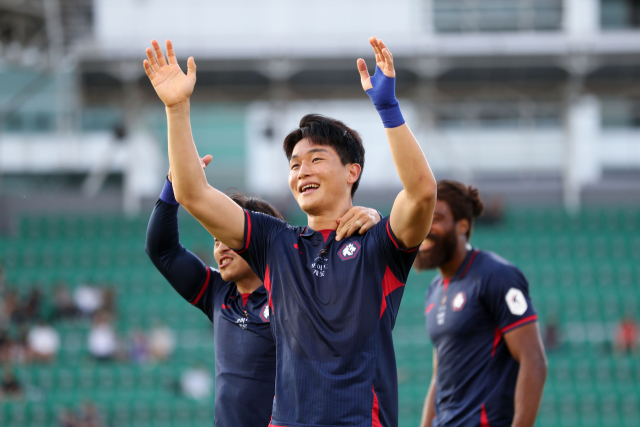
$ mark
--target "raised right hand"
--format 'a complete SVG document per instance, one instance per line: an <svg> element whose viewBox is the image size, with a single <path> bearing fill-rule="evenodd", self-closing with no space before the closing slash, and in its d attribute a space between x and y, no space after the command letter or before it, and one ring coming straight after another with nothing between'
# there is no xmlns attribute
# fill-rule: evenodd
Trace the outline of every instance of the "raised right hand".
<svg viewBox="0 0 640 427"><path fill-rule="evenodd" d="M166 40L166 47L168 62L165 59L162 51L156 39L151 42L153 49L147 47L146 52L148 59L143 62L144 69L160 99L163 101L166 107L171 107L188 101L193 91L196 80L196 65L193 57L189 57L187 64L188 70L186 76L179 66L174 52L171 40Z"/></svg>

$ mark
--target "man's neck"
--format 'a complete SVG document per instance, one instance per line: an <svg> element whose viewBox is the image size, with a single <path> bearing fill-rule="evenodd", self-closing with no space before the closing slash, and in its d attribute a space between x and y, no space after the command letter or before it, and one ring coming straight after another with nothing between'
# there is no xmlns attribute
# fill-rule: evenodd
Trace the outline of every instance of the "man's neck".
<svg viewBox="0 0 640 427"><path fill-rule="evenodd" d="M467 255L468 251L467 246L467 242L459 241L458 245L454 253L454 255L450 260L439 267L440 272L444 279L451 279L456 273L460 268L464 261Z"/></svg>
<svg viewBox="0 0 640 427"><path fill-rule="evenodd" d="M352 202L350 198L348 201L328 211L323 212L317 215L307 214L308 218L308 225L311 229L316 231L325 230L336 230L338 226L337 220L343 216L352 206Z"/></svg>
<svg viewBox="0 0 640 427"><path fill-rule="evenodd" d="M251 277L246 278L235 282L239 293L243 294L252 293L259 288L263 284L258 277L252 274Z"/></svg>

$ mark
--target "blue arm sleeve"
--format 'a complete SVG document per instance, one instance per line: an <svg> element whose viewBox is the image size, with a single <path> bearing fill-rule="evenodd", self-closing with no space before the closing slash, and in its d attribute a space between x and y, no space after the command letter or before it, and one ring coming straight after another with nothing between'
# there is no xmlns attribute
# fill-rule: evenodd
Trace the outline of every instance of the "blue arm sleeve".
<svg viewBox="0 0 640 427"><path fill-rule="evenodd" d="M155 266L177 292L186 300L199 308L213 321L213 295L223 282L215 270L209 268L195 255L182 246L179 241L178 214L179 205L165 202L161 199L157 201L148 224L145 251Z"/></svg>

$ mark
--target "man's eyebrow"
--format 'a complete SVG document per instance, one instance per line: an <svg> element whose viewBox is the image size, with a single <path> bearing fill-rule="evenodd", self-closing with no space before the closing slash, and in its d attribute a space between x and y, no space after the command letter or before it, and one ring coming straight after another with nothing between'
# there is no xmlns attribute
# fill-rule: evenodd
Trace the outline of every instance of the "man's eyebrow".
<svg viewBox="0 0 640 427"><path fill-rule="evenodd" d="M322 152L329 153L328 150L321 148L314 148L312 149L311 149L304 154L307 154L317 152ZM291 160L294 160L292 159L297 158L301 156L297 154L295 154L291 156Z"/></svg>

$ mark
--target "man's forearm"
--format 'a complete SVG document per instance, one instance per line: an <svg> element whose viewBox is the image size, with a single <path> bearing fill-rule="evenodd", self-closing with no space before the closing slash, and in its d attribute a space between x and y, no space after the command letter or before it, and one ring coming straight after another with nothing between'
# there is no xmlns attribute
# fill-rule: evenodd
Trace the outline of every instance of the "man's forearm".
<svg viewBox="0 0 640 427"><path fill-rule="evenodd" d="M512 427L533 427L537 416L542 398L545 380L546 380L547 368L544 358L535 357L526 357L521 360L516 386L515 399L515 412Z"/></svg>
<svg viewBox="0 0 640 427"><path fill-rule="evenodd" d="M410 199L420 199L432 197L435 198L436 192L436 181L430 168L426 158L418 142L407 125L404 124L398 127L385 129L396 169L407 196Z"/></svg>
<svg viewBox="0 0 640 427"><path fill-rule="evenodd" d="M191 199L199 197L208 186L205 175L202 169L199 156L193 139L190 122L190 103L186 102L166 108L168 127L168 146L174 192L177 200L182 204L187 203Z"/></svg>
<svg viewBox="0 0 640 427"><path fill-rule="evenodd" d="M420 427L431 427L433 420L435 417L435 377L431 382L428 392L425 399Z"/></svg>

